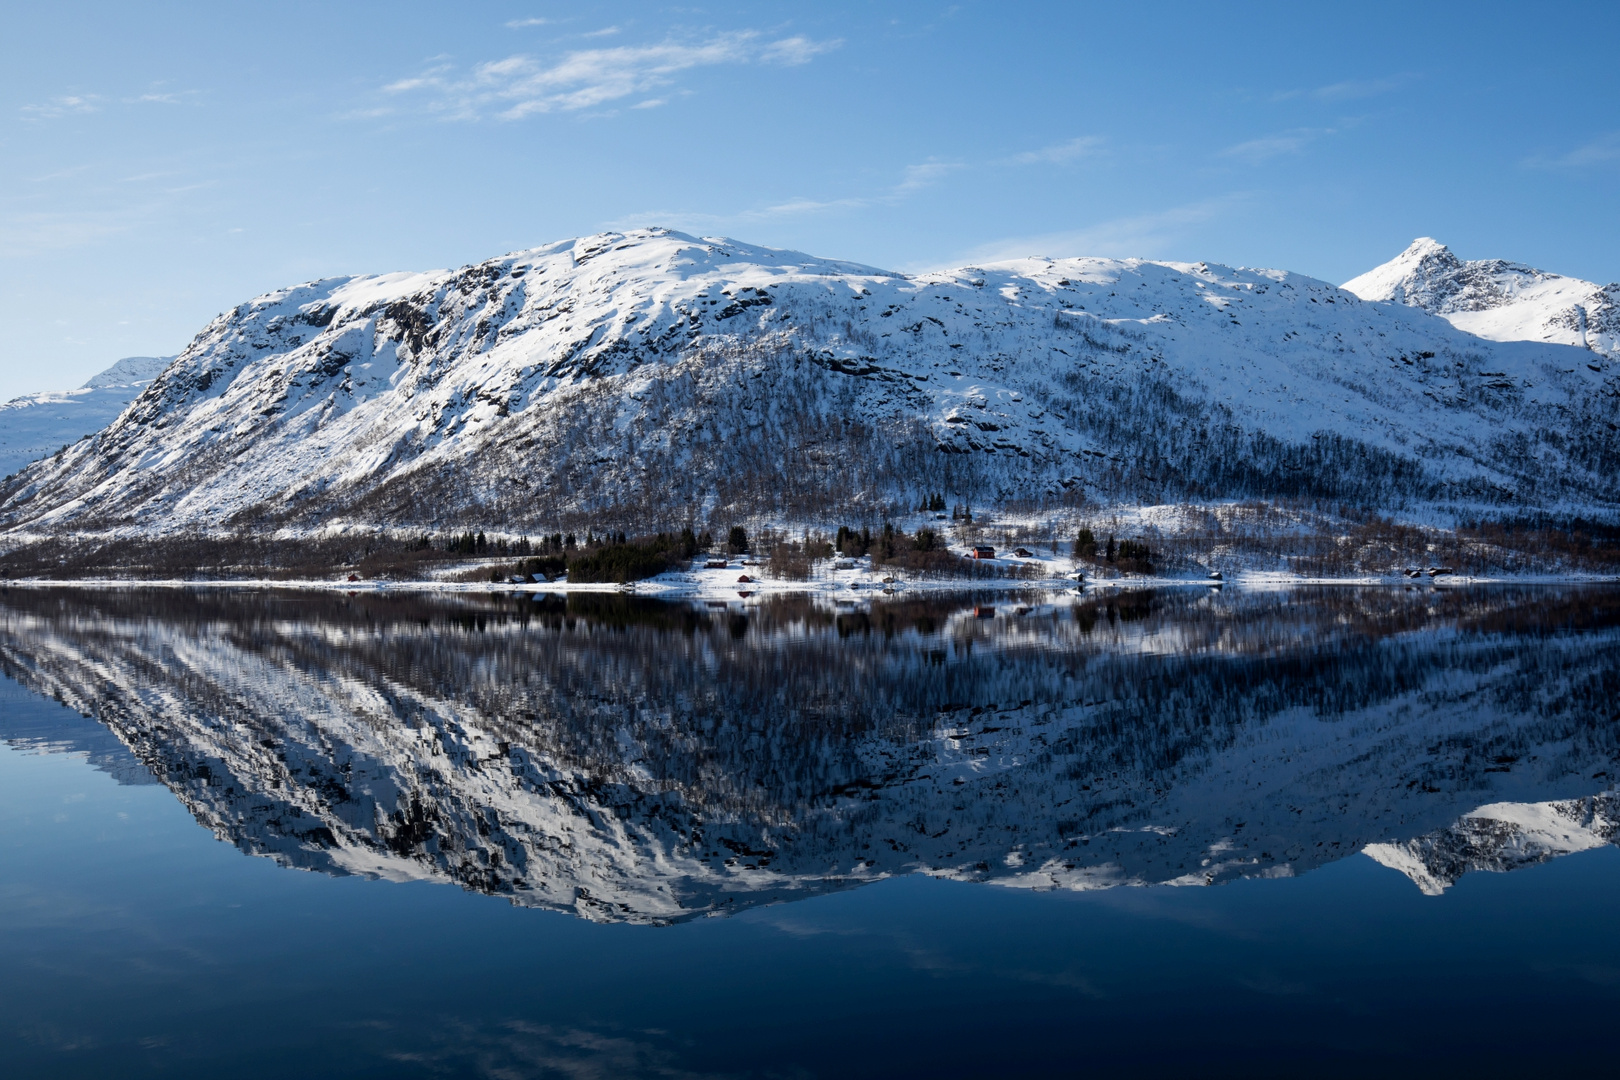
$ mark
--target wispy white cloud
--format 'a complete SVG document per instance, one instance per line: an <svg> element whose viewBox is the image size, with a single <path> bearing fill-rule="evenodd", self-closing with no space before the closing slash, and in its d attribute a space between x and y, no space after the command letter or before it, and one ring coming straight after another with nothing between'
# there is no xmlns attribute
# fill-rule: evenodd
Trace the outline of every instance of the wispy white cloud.
<svg viewBox="0 0 1620 1080"><path fill-rule="evenodd" d="M1398 90L1419 78L1417 73L1408 72L1380 78L1341 81L1312 88L1303 88L1281 91L1271 96L1272 100L1279 101L1304 98L1330 103L1371 98Z"/></svg>
<svg viewBox="0 0 1620 1080"><path fill-rule="evenodd" d="M605 228L616 230L650 227L666 227L707 235L721 235L743 226L787 220L843 210L857 210L875 205L882 200L865 197L851 197L826 200L796 198L775 204L722 213L682 210L657 210L634 213L603 223Z"/></svg>
<svg viewBox="0 0 1620 1080"><path fill-rule="evenodd" d="M735 216L737 220L750 221L762 221L782 219L845 209L854 209L868 207L878 200L868 197L850 197L830 200L797 199L759 209L743 211Z"/></svg>
<svg viewBox="0 0 1620 1080"><path fill-rule="evenodd" d="M1220 152L1220 156L1235 159L1251 165L1256 165L1275 158L1298 153L1315 140L1326 135L1333 134L1333 129L1309 129L1301 128L1273 135L1245 141L1226 148Z"/></svg>
<svg viewBox="0 0 1620 1080"><path fill-rule="evenodd" d="M948 174L964 167L961 163L930 161L920 164L909 165L905 168L903 178L893 190L893 195L906 195L933 185Z"/></svg>
<svg viewBox="0 0 1620 1080"><path fill-rule="evenodd" d="M123 99L126 104L183 104L199 96L200 92L196 90L184 91L153 91L133 97Z"/></svg>
<svg viewBox="0 0 1620 1080"><path fill-rule="evenodd" d="M113 214L53 213L36 213L13 216L0 221L0 257L7 258L33 256L49 251L77 248L129 230L134 223Z"/></svg>
<svg viewBox="0 0 1620 1080"><path fill-rule="evenodd" d="M553 20L542 17L532 17L511 20L503 24L510 29L517 29L541 26L552 24Z"/></svg>
<svg viewBox="0 0 1620 1080"><path fill-rule="evenodd" d="M1156 257L1185 236L1191 228L1228 214L1251 198L1247 193L1239 192L1146 214L1118 218L1073 230L1000 239L974 248L946 264L911 268L917 271L948 268L1037 256L1054 257L1094 256L1105 257Z"/></svg>
<svg viewBox="0 0 1620 1080"><path fill-rule="evenodd" d="M842 44L842 39L834 39L823 41L817 41L801 36L795 36L768 43L761 52L761 60L792 66L807 63L817 55L836 49Z"/></svg>
<svg viewBox="0 0 1620 1080"><path fill-rule="evenodd" d="M755 31L738 31L695 41L666 40L657 44L574 50L553 61L522 54L478 65L465 75L446 65L435 66L418 75L393 82L382 88L387 94L431 93L429 108L451 119L470 120L491 116L509 121L540 113L567 112L600 107L671 85L680 73L706 66L758 63L799 64L839 43L793 38L770 41Z"/></svg>
<svg viewBox="0 0 1620 1080"><path fill-rule="evenodd" d="M1552 156L1537 155L1526 159L1523 164L1535 168L1575 170L1606 165L1620 161L1620 130L1602 135L1566 153Z"/></svg>
<svg viewBox="0 0 1620 1080"><path fill-rule="evenodd" d="M610 26L601 29L584 33L580 36L586 38L596 38L614 36L621 32L619 26Z"/></svg>
<svg viewBox="0 0 1620 1080"><path fill-rule="evenodd" d="M1097 136L1082 136L1035 150L1017 154L1008 159L1010 163L1023 165L1049 163L1058 164L1094 156L1101 151L1105 143L1104 138Z"/></svg>
<svg viewBox="0 0 1620 1080"><path fill-rule="evenodd" d="M89 173L96 168L90 164L80 164L27 178L31 183L53 183Z"/></svg>
<svg viewBox="0 0 1620 1080"><path fill-rule="evenodd" d="M454 70L449 64L442 64L427 69L420 75L397 80L382 87L384 93L397 94L422 89L431 89L443 87L448 77Z"/></svg>
<svg viewBox="0 0 1620 1080"><path fill-rule="evenodd" d="M828 213L897 205L952 172L964 167L961 163L931 161L905 167L899 182L869 194L830 199L794 198L779 203L721 214L685 211L652 211L630 215L604 224L611 229L664 226L693 231L715 230L722 231L742 225L761 223Z"/></svg>
<svg viewBox="0 0 1620 1080"><path fill-rule="evenodd" d="M41 121L54 120L69 116L97 113L111 106L153 104L183 104L198 98L202 92L194 89L180 91L162 89L164 83L156 83L145 93L114 98L92 93L58 96L42 102L22 106L19 110L25 120Z"/></svg>
<svg viewBox="0 0 1620 1080"><path fill-rule="evenodd" d="M19 110L25 118L35 120L49 120L71 115L77 115L98 112L102 106L102 98L95 94L58 96L42 103L25 105Z"/></svg>

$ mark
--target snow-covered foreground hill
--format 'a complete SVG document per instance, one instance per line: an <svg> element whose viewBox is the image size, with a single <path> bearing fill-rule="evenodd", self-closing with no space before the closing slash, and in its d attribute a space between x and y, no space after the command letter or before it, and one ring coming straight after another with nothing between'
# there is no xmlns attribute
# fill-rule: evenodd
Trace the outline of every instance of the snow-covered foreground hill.
<svg viewBox="0 0 1620 1080"><path fill-rule="evenodd" d="M204 825L245 852L328 873L444 881L601 921L665 922L826 893L910 872L1044 890L1298 875L1366 848L1432 892L1468 869L1504 869L1613 840L1613 796L1570 804L1612 784L1620 758L1614 593L1496 589L1437 594L1342 589L1284 594L1122 594L1053 608L904 602L845 612L790 601L742 613L606 597L555 601L11 590L0 596L0 669L108 726Z"/></svg>
<svg viewBox="0 0 1620 1080"><path fill-rule="evenodd" d="M175 357L130 357L120 360L75 390L27 394L0 405L0 475L9 475L32 463L105 428L158 376Z"/></svg>
<svg viewBox="0 0 1620 1080"><path fill-rule="evenodd" d="M259 297L215 319L115 424L0 489L0 526L33 531L125 528L157 534L180 527L473 526L520 531L598 524L637 531L752 516L876 518L937 491L953 501L1091 502L1301 496L1375 509L1518 515L1538 509L1607 516L1620 509L1620 364L1607 355L1558 344L1485 341L1410 306L1369 302L1324 282L1281 271L1135 260L1035 259L915 276L662 229L568 240L452 271L319 280Z"/></svg>
<svg viewBox="0 0 1620 1080"><path fill-rule="evenodd" d="M1498 259L1463 261L1437 240L1421 237L1394 259L1344 284L1343 288L1365 300L1401 303L1443 317L1461 330L1495 341L1538 341L1572 345L1611 360L1620 356L1620 282L1604 286Z"/></svg>

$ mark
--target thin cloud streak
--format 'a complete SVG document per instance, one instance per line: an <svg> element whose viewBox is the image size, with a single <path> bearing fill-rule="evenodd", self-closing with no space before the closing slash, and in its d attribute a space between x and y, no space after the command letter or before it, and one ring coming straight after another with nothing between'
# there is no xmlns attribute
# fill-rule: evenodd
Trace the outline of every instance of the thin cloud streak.
<svg viewBox="0 0 1620 1080"><path fill-rule="evenodd" d="M202 92L195 90L171 92L150 92L131 98L123 99L126 104L183 104L198 96Z"/></svg>
<svg viewBox="0 0 1620 1080"><path fill-rule="evenodd" d="M1226 148L1220 152L1220 156L1236 159L1250 165L1257 165L1274 158L1298 153L1317 139L1334 133L1334 129L1295 129L1291 131L1246 141Z"/></svg>
<svg viewBox="0 0 1620 1080"><path fill-rule="evenodd" d="M902 180L893 190L892 195L904 195L931 186L945 176L964 167L961 163L929 161L925 163L907 166Z"/></svg>
<svg viewBox="0 0 1620 1080"><path fill-rule="evenodd" d="M1119 218L1074 230L1002 239L978 246L949 263L916 268L915 273L1035 257L1057 258L1090 256L1120 258L1153 258L1185 236L1189 228L1221 217L1249 200L1248 193L1238 192L1153 213Z"/></svg>
<svg viewBox="0 0 1620 1080"><path fill-rule="evenodd" d="M1371 98L1398 90L1419 78L1419 74L1408 72L1376 79L1346 80L1313 88L1282 91L1271 96L1273 101L1283 101L1304 98L1330 103Z"/></svg>
<svg viewBox="0 0 1620 1080"><path fill-rule="evenodd" d="M1008 159L1009 163L1019 165L1042 164L1059 164L1086 157L1094 157L1099 153L1106 141L1100 136L1083 136L1036 150L1017 154Z"/></svg>
<svg viewBox="0 0 1620 1080"><path fill-rule="evenodd" d="M641 227L662 226L689 231L712 229L727 229L740 225L768 222L823 213L896 205L950 173L964 167L961 163L931 161L906 167L900 182L876 194L822 200L807 198L796 198L772 205L722 214L686 211L660 211L635 214L604 223L605 227L618 230Z"/></svg>
<svg viewBox="0 0 1620 1080"><path fill-rule="evenodd" d="M14 216L0 222L0 258L33 257L49 252L82 247L118 234L130 231L134 223L112 214L37 213Z"/></svg>
<svg viewBox="0 0 1620 1080"><path fill-rule="evenodd" d="M788 66L795 66L807 63L817 55L837 48L842 45L842 39L836 39L820 42L801 36L795 36L770 43L763 50L761 56L763 60Z"/></svg>
<svg viewBox="0 0 1620 1080"><path fill-rule="evenodd" d="M455 120L478 120L489 116L510 121L541 113L570 112L601 107L669 86L680 73L707 66L755 63L797 65L842 44L838 41L817 42L800 36L765 42L756 31L737 31L696 42L666 41L651 45L574 50L551 62L523 54L477 65L464 77L445 64L382 87L390 95L424 92L434 95L427 108Z"/></svg>
<svg viewBox="0 0 1620 1080"><path fill-rule="evenodd" d="M1523 164L1533 168L1560 170L1579 170L1620 161L1620 131L1605 134L1564 154L1549 158L1539 155L1526 159Z"/></svg>
<svg viewBox="0 0 1620 1080"><path fill-rule="evenodd" d="M154 89L140 95L109 99L103 95L91 93L59 96L44 102L20 106L19 111L24 120L37 121L55 120L70 116L100 113L109 105L171 104L176 105L185 104L199 97L202 92L197 90L165 91Z"/></svg>
<svg viewBox="0 0 1620 1080"><path fill-rule="evenodd" d="M50 120L72 115L81 115L100 111L102 98L98 95L92 94L59 96L43 103L22 106L19 110L26 119L39 120Z"/></svg>

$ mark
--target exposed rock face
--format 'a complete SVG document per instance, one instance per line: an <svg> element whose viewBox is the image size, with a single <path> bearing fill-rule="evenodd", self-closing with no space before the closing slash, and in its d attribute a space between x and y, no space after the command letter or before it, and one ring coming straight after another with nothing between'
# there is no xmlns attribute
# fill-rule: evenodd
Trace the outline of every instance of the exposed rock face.
<svg viewBox="0 0 1620 1080"><path fill-rule="evenodd" d="M440 880L593 919L660 923L822 893L914 871L1013 887L1077 889L1151 883L1200 884L1304 872L1369 845L1425 887L1474 867L1509 867L1579 845L1567 840L1487 843L1477 837L1507 804L1565 804L1613 781L1620 754L1612 702L1620 698L1620 612L1606 594L1492 591L1435 595L1378 590L1225 597L1130 594L975 618L971 607L918 603L840 614L793 601L741 614L608 599L443 601L11 590L0 595L0 665L8 675L105 723L204 825L245 852L328 873ZM1569 836L1612 837L1611 797L1599 810L1572 817Z"/></svg>
<svg viewBox="0 0 1620 1080"><path fill-rule="evenodd" d="M1597 364L1620 357L1620 282L1604 286L1499 259L1463 261L1433 238L1420 238L1393 260L1346 283L1342 288L1370 301L1389 301L1414 307L1442 317L1464 331L1497 341L1538 341L1578 346L1599 355Z"/></svg>
<svg viewBox="0 0 1620 1080"><path fill-rule="evenodd" d="M813 517L830 509L876 516L933 491L972 501L1312 496L1375 509L1446 507L1467 514L1555 509L1603 515L1620 509L1620 373L1594 352L1540 343L1482 341L1416 309L1365 302L1326 283L1280 271L1132 260L1030 260L916 276L657 229L566 241L452 271L315 281L259 297L217 318L108 429L0 487L0 526L33 531L359 525L439 528L468 522L523 531L590 522L640 530L750 513Z"/></svg>

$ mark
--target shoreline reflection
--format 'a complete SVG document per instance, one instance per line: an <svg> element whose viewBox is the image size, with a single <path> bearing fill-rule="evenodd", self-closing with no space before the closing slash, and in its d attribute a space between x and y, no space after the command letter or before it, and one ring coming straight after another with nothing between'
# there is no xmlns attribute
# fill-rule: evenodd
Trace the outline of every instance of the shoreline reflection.
<svg viewBox="0 0 1620 1080"><path fill-rule="evenodd" d="M287 867L398 880L433 879L594 920L663 924L822 894L909 872L1030 889L1205 883L1300 874L1363 850L1434 894L1468 871L1509 869L1616 840L1615 766L1620 760L1620 590L1499 588L1426 591L1339 588L1278 593L1154 591L996 599L991 617L969 596L886 602L856 611L791 596L742 611L613 595L560 598L0 589L0 671L104 725L215 836ZM48 736L0 729L0 738L53 748Z"/></svg>

